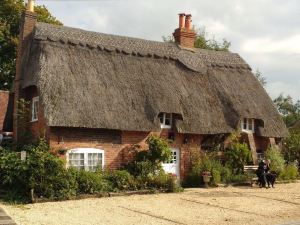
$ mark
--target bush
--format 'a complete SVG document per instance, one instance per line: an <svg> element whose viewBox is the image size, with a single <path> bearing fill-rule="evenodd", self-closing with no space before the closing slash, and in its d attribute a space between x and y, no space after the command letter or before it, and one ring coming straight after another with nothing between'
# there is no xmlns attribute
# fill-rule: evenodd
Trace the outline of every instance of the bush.
<svg viewBox="0 0 300 225"><path fill-rule="evenodd" d="M251 152L246 143L234 143L230 145L230 148L225 151L225 156L226 166L231 169L232 173L235 174L242 174L244 165L246 165L252 162L252 157Z"/></svg>
<svg viewBox="0 0 300 225"><path fill-rule="evenodd" d="M112 171L106 174L106 179L110 181L112 186L112 188L114 191L125 190L135 190L136 188L136 183L133 176L127 171L125 170L114 170L116 171Z"/></svg>
<svg viewBox="0 0 300 225"><path fill-rule="evenodd" d="M160 174L155 176L150 179L149 178L148 184L150 188L158 189L162 189L171 192L179 192L182 190L177 180L176 176L175 176L171 174L160 173Z"/></svg>
<svg viewBox="0 0 300 225"><path fill-rule="evenodd" d="M248 180L247 175L243 174L236 174L238 175L233 175L229 178L228 182L235 183L243 183L247 181Z"/></svg>
<svg viewBox="0 0 300 225"><path fill-rule="evenodd" d="M211 173L212 177L210 184L212 185L216 185L216 184L221 182L222 179L221 176L223 170L223 166L221 164L219 160L208 158L210 157L205 156L201 161L201 162L195 165L187 175L186 179L185 180L185 186L195 187L199 187L203 182L202 174L204 171L208 171Z"/></svg>
<svg viewBox="0 0 300 225"><path fill-rule="evenodd" d="M150 136L146 141L148 145L149 149L141 151L136 150L136 152L133 158L132 162L128 163L125 167L134 177L129 180L132 184L130 188L137 188L142 189L147 188L164 189L170 191L177 191L180 189L179 182L175 182L176 178L172 175L166 174L164 172L161 165L164 162L169 160L171 156L171 151L166 140L163 139L156 136ZM135 182L132 182L134 180L135 178Z"/></svg>
<svg viewBox="0 0 300 225"><path fill-rule="evenodd" d="M270 160L270 169L271 171L275 171L279 176L280 174L280 173L284 171L285 166L285 162L283 156L279 150L275 148L269 148L266 152L266 153L265 157Z"/></svg>
<svg viewBox="0 0 300 225"><path fill-rule="evenodd" d="M283 143L283 155L285 160L289 163L297 161L299 165L300 161L300 131L296 130L291 130L288 137L284 138Z"/></svg>
<svg viewBox="0 0 300 225"><path fill-rule="evenodd" d="M10 151L2 150L0 154L1 184L0 186L10 195L13 193L20 196L24 196L23 199L29 200L35 197L43 197L51 199L69 199L76 195L77 188L77 184L74 177L65 168L64 161L50 153L49 148L42 139L36 146L28 146L23 148L27 153L27 159L22 162L18 153Z"/></svg>
<svg viewBox="0 0 300 225"><path fill-rule="evenodd" d="M149 145L149 151L144 151L136 154L135 161L128 166L132 174L125 170L120 170L109 172L96 171L96 172L78 171L74 169L66 169L64 160L51 153L49 147L44 140L40 140L36 145L25 146L21 149L26 151L27 155L26 160L21 161L19 153L0 148L0 188L7 192L7 197L12 200L33 201L35 197L55 200L70 199L79 194L96 194L109 191L119 191L134 190L142 188L151 188L166 189L170 191L176 191L178 182L174 182L174 177L164 174L162 170L161 163L170 158L171 152L167 144L164 140L157 137L151 136L147 141Z"/></svg>
<svg viewBox="0 0 300 225"><path fill-rule="evenodd" d="M105 192L109 192L112 188L110 182L103 178L103 175L99 172L93 172L81 170L79 171L73 170L73 173L75 173L76 179L77 185L78 183L78 188L77 193L80 194L97 194Z"/></svg>
<svg viewBox="0 0 300 225"><path fill-rule="evenodd" d="M280 173L279 178L279 179L284 180L296 180L298 178L299 174L298 168L297 165L293 164L289 164L285 166L284 170Z"/></svg>

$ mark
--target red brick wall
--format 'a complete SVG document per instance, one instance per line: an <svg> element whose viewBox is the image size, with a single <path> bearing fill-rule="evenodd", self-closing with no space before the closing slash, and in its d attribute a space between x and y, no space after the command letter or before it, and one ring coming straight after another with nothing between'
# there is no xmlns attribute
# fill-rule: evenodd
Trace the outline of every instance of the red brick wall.
<svg viewBox="0 0 300 225"><path fill-rule="evenodd" d="M21 67L22 59L25 54L26 49L28 49L29 42L37 20L37 14L32 12L27 11L23 12L23 13L21 17L21 23L19 37L19 44L17 52L16 67L16 74L14 82L14 101L13 118L13 122L14 140L16 141L18 137L17 136L18 119L17 121L18 104L17 103L21 96L20 91Z"/></svg>
<svg viewBox="0 0 300 225"><path fill-rule="evenodd" d="M265 137L254 136L255 144L257 149L261 149L262 151L266 151L270 145L269 138Z"/></svg>
<svg viewBox="0 0 300 225"><path fill-rule="evenodd" d="M0 134L3 129L3 126L7 111L9 98L9 92L7 91L1 91L0 89Z"/></svg>
<svg viewBox="0 0 300 225"><path fill-rule="evenodd" d="M31 121L32 101L33 97L39 97L37 88L35 86L31 86L21 91L20 96L26 100L29 104L29 119L29 124L28 122L29 131L31 134L34 140L36 140L40 138L46 138L46 140L49 140L49 127L48 127L45 119L44 116L43 105L42 107L41 101L39 101L38 112L38 120L36 121Z"/></svg>
<svg viewBox="0 0 300 225"><path fill-rule="evenodd" d="M129 149L134 145L138 145L142 148L146 147L145 141L151 132L122 131L99 129L73 128L65 128L53 127L50 129L49 142L54 151L60 149L87 148L95 148L104 150L105 158L105 167L108 169L116 169L123 165L122 164L128 160ZM173 148L178 148L180 151L180 175L182 179L189 168L190 156L190 149L196 149L200 151L201 135L185 135L174 132L175 140L169 145ZM162 132L154 132L162 137L168 137L169 130L162 130ZM183 145L183 141L186 136L188 143Z"/></svg>

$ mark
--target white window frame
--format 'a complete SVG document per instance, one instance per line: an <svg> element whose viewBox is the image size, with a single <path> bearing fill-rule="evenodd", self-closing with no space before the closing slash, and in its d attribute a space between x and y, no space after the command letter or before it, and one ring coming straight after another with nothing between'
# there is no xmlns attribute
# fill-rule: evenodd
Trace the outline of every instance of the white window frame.
<svg viewBox="0 0 300 225"><path fill-rule="evenodd" d="M163 123L160 122L161 128L164 129L171 129L172 125L172 113L162 113L163 119ZM170 114L170 125L166 125L165 123L166 119L166 114ZM159 119L160 121L160 116Z"/></svg>
<svg viewBox="0 0 300 225"><path fill-rule="evenodd" d="M253 119L247 118L243 118L241 121L241 130L244 132L250 133L254 133L255 131L255 126L254 128L255 123L253 122L256 121L252 118ZM246 120L246 128L244 127L245 123L244 120Z"/></svg>
<svg viewBox="0 0 300 225"><path fill-rule="evenodd" d="M84 167L85 171L89 171L88 159L88 154L97 153L103 154L102 155L102 170L104 167L104 161L105 163L104 156L105 158L104 150L100 149L92 148L77 148L75 149L71 149L67 151L66 156L67 164L67 168L71 167L71 165L69 163L69 155L70 153L81 154L83 153L84 155Z"/></svg>
<svg viewBox="0 0 300 225"><path fill-rule="evenodd" d="M34 97L32 98L31 113L31 122L33 122L38 121L38 117L39 103L39 97Z"/></svg>

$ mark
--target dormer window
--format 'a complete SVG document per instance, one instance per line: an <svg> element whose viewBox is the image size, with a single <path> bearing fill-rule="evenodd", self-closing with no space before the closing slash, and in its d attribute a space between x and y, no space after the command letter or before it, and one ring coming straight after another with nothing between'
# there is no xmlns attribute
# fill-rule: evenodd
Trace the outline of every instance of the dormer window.
<svg viewBox="0 0 300 225"><path fill-rule="evenodd" d="M254 133L255 131L254 123L254 119L245 118L243 119L242 119L241 123L241 127L242 131L247 132L249 132Z"/></svg>
<svg viewBox="0 0 300 225"><path fill-rule="evenodd" d="M38 119L38 111L39 97L35 97L32 99L31 112L31 122L37 121Z"/></svg>
<svg viewBox="0 0 300 225"><path fill-rule="evenodd" d="M170 113L160 113L158 117L159 117L162 130L163 129L170 129L172 125L172 114Z"/></svg>

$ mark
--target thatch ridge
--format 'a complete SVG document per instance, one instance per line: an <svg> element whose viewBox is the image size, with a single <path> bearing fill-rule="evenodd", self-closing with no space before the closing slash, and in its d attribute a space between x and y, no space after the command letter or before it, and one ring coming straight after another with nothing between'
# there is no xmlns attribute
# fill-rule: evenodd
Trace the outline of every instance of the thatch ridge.
<svg viewBox="0 0 300 225"><path fill-rule="evenodd" d="M100 128L120 130L149 131L160 130L160 125L157 117L160 112L167 112L181 114L182 120L175 120L176 127L179 132L205 134L230 133L238 127L240 119L246 117L264 120L264 127L260 129L260 136L280 137L284 136L286 129L271 100L252 73L250 68L238 54L227 52L220 52L196 49L192 51L182 49L177 45L170 43L156 42L85 31L79 29L60 27L38 23L36 27L34 38L26 64L32 65L23 70L23 76L22 87L36 85L40 93L41 100L44 107L46 121L49 126Z"/></svg>
<svg viewBox="0 0 300 225"><path fill-rule="evenodd" d="M87 47L87 48L92 49L96 48L100 50L104 50L110 52L114 51L115 52L134 55L142 57L147 57L164 58L174 60L178 60L190 69L199 72L206 73L207 67L212 66L226 67L246 69L251 69L247 63L237 54L229 52L219 51L220 52L200 49L191 50L183 49L179 46L173 43L152 41L136 38L127 37L87 31L80 29L54 25L43 23L38 23L36 26L35 35L35 39L40 40L46 40L68 44L75 46Z"/></svg>

